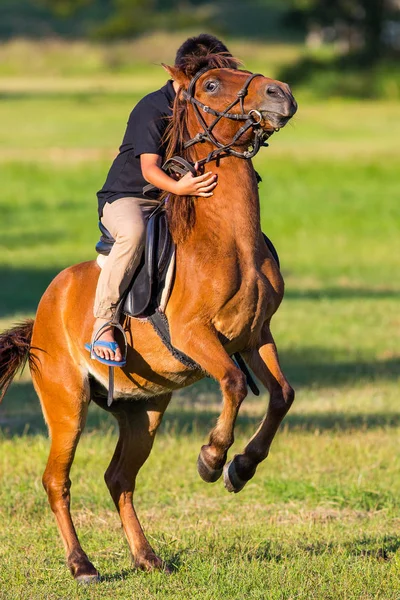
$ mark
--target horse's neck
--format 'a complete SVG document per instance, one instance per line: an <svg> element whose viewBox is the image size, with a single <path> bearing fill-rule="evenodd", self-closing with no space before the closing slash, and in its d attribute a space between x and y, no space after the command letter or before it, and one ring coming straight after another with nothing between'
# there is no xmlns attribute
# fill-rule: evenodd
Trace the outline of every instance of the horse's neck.
<svg viewBox="0 0 400 600"><path fill-rule="evenodd" d="M213 196L209 198L197 198L196 203L196 222L194 235L207 244L207 239L219 240L218 248L214 246L214 251L219 249L223 252L226 247L234 245L242 250L247 255L255 249L260 230L260 211L256 177L251 161L230 157L221 159L219 166L214 163L210 163L209 170L218 175L218 183L213 192ZM198 237L195 232L199 233Z"/></svg>

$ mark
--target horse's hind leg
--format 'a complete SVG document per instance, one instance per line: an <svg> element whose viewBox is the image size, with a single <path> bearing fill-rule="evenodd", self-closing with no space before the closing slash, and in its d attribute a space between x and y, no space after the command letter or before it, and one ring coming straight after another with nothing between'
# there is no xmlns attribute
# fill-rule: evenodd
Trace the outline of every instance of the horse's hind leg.
<svg viewBox="0 0 400 600"><path fill-rule="evenodd" d="M56 519L58 527L66 552L68 566L75 579L80 582L87 582L99 580L99 574L86 555L79 542L72 520L70 512L70 489L71 483L69 475L75 452L80 436L85 424L89 399L89 386L78 369L73 364L68 364L68 374L59 372L59 362L55 364L46 364L49 360L44 353L41 362L41 373L33 376L35 386L41 401L43 410L49 429L51 440L51 448L46 468L43 477L43 484L48 496L49 502ZM50 378L45 379L48 373Z"/></svg>
<svg viewBox="0 0 400 600"><path fill-rule="evenodd" d="M257 350L244 354L246 361L263 384L268 388L270 395L268 410L263 422L242 453L237 455L224 468L224 480L226 488L231 492L238 493L254 475L258 464L265 459L268 455L271 444L279 426L294 400L294 391L289 384L281 370L276 347L268 326L264 328L262 346Z"/></svg>
<svg viewBox="0 0 400 600"><path fill-rule="evenodd" d="M135 566L143 570L162 569L169 570L160 558L156 556L145 536L136 514L133 504L133 493L137 474L149 455L151 451L157 429L171 397L171 393L154 399L144 400L121 401L111 407L111 411L118 420L120 433L115 453L105 474L105 480L117 509L119 513Z"/></svg>

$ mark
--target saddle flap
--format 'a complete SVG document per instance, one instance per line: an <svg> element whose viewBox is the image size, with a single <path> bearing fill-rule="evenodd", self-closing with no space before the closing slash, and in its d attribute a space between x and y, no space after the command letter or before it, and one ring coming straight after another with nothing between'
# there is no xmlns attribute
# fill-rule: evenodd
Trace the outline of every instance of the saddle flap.
<svg viewBox="0 0 400 600"><path fill-rule="evenodd" d="M129 316L143 316L154 311L158 306L170 261L174 251L174 247L169 230L165 211L160 211L152 215L149 219L147 227L146 244L143 258L141 264L136 272L131 284L128 289L123 306L123 312Z"/></svg>

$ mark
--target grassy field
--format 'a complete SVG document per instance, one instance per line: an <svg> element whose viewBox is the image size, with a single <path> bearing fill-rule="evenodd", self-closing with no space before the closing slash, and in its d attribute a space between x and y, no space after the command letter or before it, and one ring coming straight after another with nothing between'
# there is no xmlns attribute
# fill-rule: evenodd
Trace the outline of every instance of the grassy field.
<svg viewBox="0 0 400 600"><path fill-rule="evenodd" d="M399 337L399 210L400 105L388 102L318 101L299 95L299 111L292 125L273 137L269 148L256 157L256 167L264 178L261 188L263 227L278 248L287 285L286 297L273 328L284 368L298 396L266 462L249 485L237 496L228 495L221 482L207 486L197 475L195 463L199 449L219 411L218 387L208 381L176 395L167 414L151 457L138 478L136 508L155 550L176 568L171 576L133 572L118 519L102 478L117 439L113 419L92 406L72 471L72 508L83 547L103 576L100 586L78 587L67 572L62 546L40 481L49 445L38 402L26 373L13 385L0 408L0 599L87 599L114 598L308 600L400 599L400 411L398 399L400 362ZM52 74L52 62L40 50L31 76L22 68L0 69L0 178L1 184L0 329L34 312L47 283L64 266L93 257L96 238L96 190L100 188L120 140L129 111L138 98L164 81L162 70L138 63L132 71L114 74L111 67L70 69L71 57ZM242 407L233 454L250 438L267 406L265 393L260 400L250 396ZM250 66L268 73L268 57L273 57L271 75L277 70L279 52L289 60L294 49L265 48L265 69L262 50L241 46Z"/></svg>

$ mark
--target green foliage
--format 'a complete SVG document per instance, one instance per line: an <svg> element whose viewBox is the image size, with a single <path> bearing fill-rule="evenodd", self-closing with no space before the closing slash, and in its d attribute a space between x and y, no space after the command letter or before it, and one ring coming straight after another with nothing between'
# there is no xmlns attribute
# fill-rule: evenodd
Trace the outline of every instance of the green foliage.
<svg viewBox="0 0 400 600"><path fill-rule="evenodd" d="M15 37L44 38L59 36L67 38L82 38L87 36L89 32L97 23L102 22L109 16L110 0L0 0L0 39L7 39Z"/></svg>
<svg viewBox="0 0 400 600"><path fill-rule="evenodd" d="M360 50L365 58L370 63L375 62L383 56L386 44L383 34L384 24L386 20L395 18L399 19L398 5L392 0L288 0L294 9L293 18L300 17L301 21L305 23L309 31L319 28L328 28L331 41L338 41L346 44L349 51Z"/></svg>
<svg viewBox="0 0 400 600"><path fill-rule="evenodd" d="M39 4L45 6L55 15L62 18L69 17L74 14L78 12L82 7L88 6L93 3L93 0L38 0Z"/></svg>
<svg viewBox="0 0 400 600"><path fill-rule="evenodd" d="M24 36L37 37L60 35L64 37L91 37L110 40L137 36L153 31L177 31L187 29L207 29L226 35L237 35L262 39L276 39L293 34L293 29L286 32L282 22L288 8L275 0L251 0L245 3L239 1L217 0L213 2L207 0L0 0L0 37Z"/></svg>
<svg viewBox="0 0 400 600"><path fill-rule="evenodd" d="M118 39L141 35L146 32L154 30L169 30L173 31L188 28L192 26L201 27L209 25L211 16L214 12L210 6L203 9L202 2L184 2L180 0L172 2L166 2L162 0L113 0L111 15L106 21L95 30L94 36L105 39Z"/></svg>
<svg viewBox="0 0 400 600"><path fill-rule="evenodd" d="M400 97L400 72L397 61L390 59L373 64L365 63L365 55L359 54L340 56L319 52L306 52L303 58L293 64L282 68L278 75L279 80L287 81L305 93L317 97L324 98L346 96L356 98L386 98L395 99Z"/></svg>

